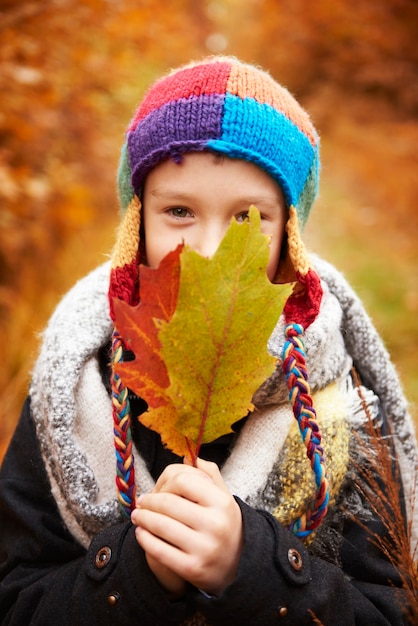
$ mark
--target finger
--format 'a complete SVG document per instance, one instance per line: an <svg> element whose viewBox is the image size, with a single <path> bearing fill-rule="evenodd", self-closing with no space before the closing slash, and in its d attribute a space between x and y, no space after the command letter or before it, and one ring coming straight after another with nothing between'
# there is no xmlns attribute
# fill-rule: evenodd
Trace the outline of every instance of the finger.
<svg viewBox="0 0 418 626"><path fill-rule="evenodd" d="M135 530L135 534L137 541L147 555L162 565L168 568L174 572L178 572L179 564L181 562L182 552L175 546L162 540L157 536L152 533L145 528L137 527Z"/></svg>
<svg viewBox="0 0 418 626"><path fill-rule="evenodd" d="M185 592L185 580L171 570L164 566L148 554L146 554L147 563L154 575L163 587L172 595L174 599L183 596Z"/></svg>
<svg viewBox="0 0 418 626"><path fill-rule="evenodd" d="M232 503L237 506L231 495L225 493L211 482L198 480L198 485L187 487L192 489L192 499L188 499L182 495L166 492L153 493L142 496L138 501L137 508L132 512L131 519L133 524L139 526L143 525L141 511L148 510L174 520L198 532L216 533L216 529L223 526L225 518L229 517ZM207 488L207 492L201 493L203 488ZM200 503L195 501L200 499Z"/></svg>
<svg viewBox="0 0 418 626"><path fill-rule="evenodd" d="M151 541L148 534L164 543L176 548L186 554L193 553L199 550L199 535L195 530L173 518L171 518L151 510L145 509L138 511L136 518L138 522L137 531L138 529L137 538L141 536L141 531L146 531L145 540L147 543L142 546L147 552ZM157 542L152 542L152 545L157 546ZM163 546L159 546L158 549L163 550Z"/></svg>
<svg viewBox="0 0 418 626"><path fill-rule="evenodd" d="M158 483L152 493L171 493L187 499L193 502L201 504L203 506L210 506L219 489L208 475L199 469L192 467L180 466L174 470L165 473L165 475Z"/></svg>
<svg viewBox="0 0 418 626"><path fill-rule="evenodd" d="M161 526L159 531L171 540L166 541L156 534L143 527L137 527L135 531L137 540L147 555L176 574L181 578L200 588L205 589L210 593L217 593L226 587L235 577L241 547L232 545L225 551L225 543L214 542L210 535L202 535L189 529L184 535L178 533L180 529L170 523L171 530ZM159 528L159 520L149 519L145 521L152 528Z"/></svg>
<svg viewBox="0 0 418 626"><path fill-rule="evenodd" d="M137 508L132 512L131 519L135 525L141 525L141 511L147 510L175 520L189 527L194 529L200 525L202 519L205 515L205 509L201 507L196 503L176 494L163 492L156 493L145 495L137 502Z"/></svg>
<svg viewBox="0 0 418 626"><path fill-rule="evenodd" d="M175 480L178 475L190 474L192 476L200 475L202 479L211 480L208 474L203 471L196 468L190 465L176 464L172 464L167 466L159 477L153 490L154 493L162 491L170 491L170 485L174 479Z"/></svg>
<svg viewBox="0 0 418 626"><path fill-rule="evenodd" d="M225 492L230 493L224 482L221 474L219 468L216 463L205 460L198 457L197 460L197 468L211 478L214 483Z"/></svg>

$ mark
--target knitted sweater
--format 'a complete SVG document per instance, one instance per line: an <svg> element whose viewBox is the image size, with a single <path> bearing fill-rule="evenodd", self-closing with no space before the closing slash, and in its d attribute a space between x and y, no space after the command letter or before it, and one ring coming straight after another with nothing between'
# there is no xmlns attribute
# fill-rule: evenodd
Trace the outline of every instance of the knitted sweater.
<svg viewBox="0 0 418 626"><path fill-rule="evenodd" d="M331 485L331 511L309 545L309 551L322 577L328 595L327 608L316 608L315 616L323 621L333 614L334 598L356 595L335 573L347 569L343 550L345 529L351 526L353 512L366 526L379 524L357 487L358 469L370 453L368 419L385 430L390 422L393 443L400 465L404 489L409 502L410 478L416 472L416 446L412 425L395 371L377 334L358 299L338 272L318 258L314 264L323 282L324 294L320 315L306 332L306 353L314 399L321 428ZM30 418L35 425L45 483L47 475L54 502L53 507L64 523L66 536L89 555L113 529L129 526L120 519L114 492L114 462L111 403L100 372L98 351L109 340L112 327L108 314L107 297L109 267L105 264L73 287L57 308L44 334L42 348L33 373ZM280 539L281 547L297 545L298 552L305 554L305 548L284 527L304 510L312 495L312 478L287 400L287 392L282 373L279 367L254 396L256 411L247 418L222 469L223 478L242 508L246 540L240 571L247 574L262 566L262 558L249 555L251 543L255 546L261 539L249 538L256 532L267 533L273 546ZM145 623L178 623L190 613L190 607L197 608L216 623L277 623L254 604L249 611L250 621L230 621L231 611L237 616L236 598L246 590L244 585L228 603L228 594L217 602L194 596L184 611L161 614L162 604ZM151 490L156 481L137 449L135 455L138 488L141 493ZM283 343L283 323L281 319L269 341L269 351L280 359ZM295 571L286 566L285 578L300 589L313 577L305 571L294 581ZM346 614L352 616L359 611L383 624L389 623L382 614L377 618L363 600ZM363 383L360 389L354 385L350 373L354 364ZM309 623L305 607L304 617L294 617L290 624ZM156 584L142 571L148 589ZM393 603L393 590L387 585L388 602ZM416 533L416 521L408 510L409 519ZM312 594L306 590L306 601L313 606ZM266 568L261 580L271 577ZM290 614L301 604L296 599ZM359 439L351 434L353 429L361 434ZM391 571L390 580L396 580L396 573ZM116 533L120 549L121 534ZM354 533L362 533L360 524Z"/></svg>

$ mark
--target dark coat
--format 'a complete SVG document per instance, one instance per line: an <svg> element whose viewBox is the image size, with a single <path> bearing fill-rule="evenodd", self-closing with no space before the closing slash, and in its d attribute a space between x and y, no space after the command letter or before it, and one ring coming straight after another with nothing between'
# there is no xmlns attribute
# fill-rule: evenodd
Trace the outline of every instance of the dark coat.
<svg viewBox="0 0 418 626"><path fill-rule="evenodd" d="M191 587L181 600L173 602L159 585L147 565L144 553L135 540L134 527L127 521L108 528L93 539L87 551L77 543L61 520L46 474L27 401L1 470L0 481L0 622L16 626L119 625L137 624L145 626L180 624L198 611L213 626L231 625L254 626L320 624L332 626L353 626L400 625L406 623L399 577L382 553L373 546L365 529L354 522L347 522L340 554L341 568L310 554L300 541L266 512L254 510L239 500L244 522L244 547L236 579L219 598L211 598ZM383 534L384 530L378 520L369 524L374 531Z"/></svg>

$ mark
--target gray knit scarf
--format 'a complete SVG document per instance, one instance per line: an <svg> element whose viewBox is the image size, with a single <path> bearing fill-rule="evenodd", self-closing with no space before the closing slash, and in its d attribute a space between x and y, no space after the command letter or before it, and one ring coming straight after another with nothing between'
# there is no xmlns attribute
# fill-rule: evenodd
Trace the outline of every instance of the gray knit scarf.
<svg viewBox="0 0 418 626"><path fill-rule="evenodd" d="M32 413L51 487L62 517L72 534L82 545L87 546L93 536L103 528L120 520L115 489L115 467L111 400L102 382L97 355L98 351L111 337L112 327L108 309L109 264L105 264L77 283L57 307L44 333L40 354L35 366L30 390ZM320 390L335 382L342 388L347 389L350 369L354 364L367 387L371 390L370 405L378 397L395 433L396 450L401 462L405 487L410 490L410 478L416 474L416 443L412 423L396 372L378 335L357 297L342 276L332 266L315 257L314 264L323 282L324 296L319 316L306 332L305 343L308 369L312 391ZM287 389L280 366L258 391L254 399L257 409L248 419L222 471L225 482L233 492L251 505L272 509L268 501L268 488L278 457L293 421L292 413L287 401ZM154 482L142 458L135 451L135 462L138 492L143 493L153 489ZM284 341L284 327L281 319L269 340L269 351L280 359ZM361 410L357 395L348 389L350 413L347 417L354 429Z"/></svg>

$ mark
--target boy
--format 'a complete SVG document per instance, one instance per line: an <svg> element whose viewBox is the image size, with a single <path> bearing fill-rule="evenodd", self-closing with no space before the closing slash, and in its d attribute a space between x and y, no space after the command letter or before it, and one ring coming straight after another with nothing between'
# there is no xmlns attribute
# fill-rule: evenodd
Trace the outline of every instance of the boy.
<svg viewBox="0 0 418 626"><path fill-rule="evenodd" d="M176 70L153 85L133 118L122 154L118 185L124 217L110 267L101 267L75 286L59 306L46 329L28 400L2 468L0 488L2 526L0 612L4 624L158 624L396 624L407 621L405 582L390 557L368 539L385 540L388 528L368 499L363 469L374 453L374 440L382 441L397 490L408 495L406 480L416 469L416 447L412 426L396 374L377 335L355 295L335 269L316 258L312 267L299 237L317 192L319 164L318 138L309 118L293 98L264 72L230 58L213 58ZM269 343L269 350L279 361L277 369L253 397L257 410L234 425L234 433L202 447L196 468L163 447L159 436L136 419L147 407L125 385L115 369L127 349L114 321L113 298L138 303L138 264L155 266L183 240L204 257L215 253L232 217L244 221L252 204L260 211L263 231L271 238L267 274L271 281L297 283ZM401 508L397 520L389 509L387 515L401 536L406 518ZM371 479L381 486L382 498L388 488L372 464ZM118 498L114 493L113 444L116 448ZM399 458L399 466L391 461L389 449ZM116 440L111 439L112 413Z"/></svg>

